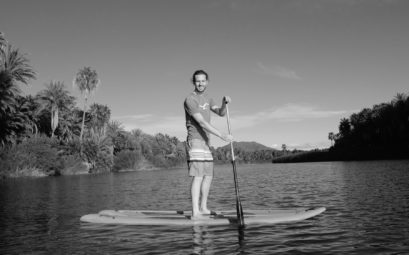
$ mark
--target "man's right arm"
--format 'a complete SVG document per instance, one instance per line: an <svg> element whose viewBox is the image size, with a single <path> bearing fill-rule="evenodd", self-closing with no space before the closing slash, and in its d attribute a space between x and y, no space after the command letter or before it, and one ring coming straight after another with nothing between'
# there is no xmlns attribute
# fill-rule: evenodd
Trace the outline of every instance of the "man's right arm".
<svg viewBox="0 0 409 255"><path fill-rule="evenodd" d="M231 142L233 141L233 137L232 136L228 134L224 134L214 127L208 122L205 120L201 114L202 113L195 113L192 115L195 120L200 126L202 128L206 131L218 137L227 142Z"/></svg>

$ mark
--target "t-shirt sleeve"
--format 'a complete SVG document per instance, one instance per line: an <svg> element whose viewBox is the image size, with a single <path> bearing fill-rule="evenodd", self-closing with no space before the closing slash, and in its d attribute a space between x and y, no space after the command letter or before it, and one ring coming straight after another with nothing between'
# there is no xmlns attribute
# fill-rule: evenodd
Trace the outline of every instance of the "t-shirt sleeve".
<svg viewBox="0 0 409 255"><path fill-rule="evenodd" d="M184 107L187 113L192 116L194 114L200 112L199 109L198 102L191 97L187 97L184 103Z"/></svg>

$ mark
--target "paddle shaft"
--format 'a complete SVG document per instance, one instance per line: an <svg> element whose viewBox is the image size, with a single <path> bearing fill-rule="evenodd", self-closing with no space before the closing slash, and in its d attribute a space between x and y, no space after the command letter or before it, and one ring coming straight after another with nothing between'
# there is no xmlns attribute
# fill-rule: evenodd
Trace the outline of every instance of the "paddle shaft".
<svg viewBox="0 0 409 255"><path fill-rule="evenodd" d="M237 215L239 226L244 226L244 220L243 211L240 198L238 182L237 177L236 165L234 152L233 143L234 142L230 142L231 152L233 171L235 188L236 200L236 205ZM227 103L226 106L226 111L227 117L228 131L231 136L231 129L229 111Z"/></svg>

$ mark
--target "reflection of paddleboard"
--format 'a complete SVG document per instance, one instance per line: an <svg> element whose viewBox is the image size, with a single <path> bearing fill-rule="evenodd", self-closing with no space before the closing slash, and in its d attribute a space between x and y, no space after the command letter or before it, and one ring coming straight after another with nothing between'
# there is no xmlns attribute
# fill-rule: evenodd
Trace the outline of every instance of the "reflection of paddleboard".
<svg viewBox="0 0 409 255"><path fill-rule="evenodd" d="M89 214L83 216L79 219L83 222L106 224L139 225L220 225L237 224L237 216L236 211L217 211L204 217L203 219L191 220L191 211L160 211L138 210L104 210L96 214ZM317 208L307 208L285 209L257 210L244 210L244 221L246 225L253 224L260 224L265 225L278 223L299 221L313 217L325 211L326 207L321 207Z"/></svg>

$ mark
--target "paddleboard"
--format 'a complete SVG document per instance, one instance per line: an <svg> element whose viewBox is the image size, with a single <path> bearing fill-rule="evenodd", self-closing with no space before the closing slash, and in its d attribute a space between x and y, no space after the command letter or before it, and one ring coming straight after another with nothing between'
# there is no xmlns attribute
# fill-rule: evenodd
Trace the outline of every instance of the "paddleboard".
<svg viewBox="0 0 409 255"><path fill-rule="evenodd" d="M238 224L237 219L237 215L235 210L227 211L215 211L208 215L204 215L203 219L191 219L191 211L167 211L133 210L104 210L96 214L90 214L82 216L79 220L83 222L104 224L127 225L183 225L187 226L194 225L221 225ZM325 206L316 208L277 209L265 210L244 210L244 219L245 225L256 224L266 225L280 223L300 221L313 217L320 214L326 210Z"/></svg>

